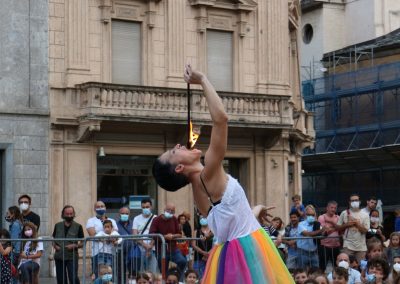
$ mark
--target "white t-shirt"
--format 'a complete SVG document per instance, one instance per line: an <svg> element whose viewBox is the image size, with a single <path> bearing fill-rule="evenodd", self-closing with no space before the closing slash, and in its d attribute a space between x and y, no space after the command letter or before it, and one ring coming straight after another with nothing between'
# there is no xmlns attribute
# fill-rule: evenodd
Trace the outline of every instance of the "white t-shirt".
<svg viewBox="0 0 400 284"><path fill-rule="evenodd" d="M353 226L346 229L343 235L343 247L355 251L367 251L366 242L366 234L362 234L356 227ZM359 220L362 226L368 230L370 227L370 219L368 215L362 211L344 210L340 215L337 225L342 225L348 222L350 215L354 219Z"/></svg>
<svg viewBox="0 0 400 284"><path fill-rule="evenodd" d="M138 234L142 234L144 235L149 234L149 230L154 219L158 215L153 215L152 219L147 226L146 230L142 233L142 231L144 227L148 221L151 216L150 214L148 217L144 217L143 214L139 214L141 215L136 216L133 221L132 230L137 230L138 232ZM148 244L152 241L150 240L145 240L143 241ZM153 250L155 249L153 246Z"/></svg>
<svg viewBox="0 0 400 284"><path fill-rule="evenodd" d="M36 248L32 250L28 249L30 248L31 241L27 241L24 247L23 251L25 255L34 255L38 252L41 251L43 251L43 244L42 242L38 242ZM18 268L24 263L31 261L35 262L40 265L40 258L30 259L21 258Z"/></svg>
<svg viewBox="0 0 400 284"><path fill-rule="evenodd" d="M101 252L101 253L105 253L112 254L116 246L112 243L108 243L105 238L103 242L103 240L95 240L93 243L93 250L92 255L94 256ZM103 231L96 234L96 237L116 236L120 236L120 234L118 232L114 231L111 232L111 234L107 234ZM118 244L120 244L122 242L122 238L118 238L117 243Z"/></svg>
<svg viewBox="0 0 400 284"><path fill-rule="evenodd" d="M86 229L93 228L94 226L96 234L100 232L103 232L103 224L101 220L95 216L96 217L89 218L86 225ZM118 231L118 227L114 219L110 218L107 218L108 221L109 219L112 223L113 229L114 231Z"/></svg>
<svg viewBox="0 0 400 284"><path fill-rule="evenodd" d="M253 214L243 189L236 179L227 174L228 178L227 185L220 204L213 206L207 217L209 227L214 234L218 243L223 243L241 237L248 235L261 228L259 223Z"/></svg>

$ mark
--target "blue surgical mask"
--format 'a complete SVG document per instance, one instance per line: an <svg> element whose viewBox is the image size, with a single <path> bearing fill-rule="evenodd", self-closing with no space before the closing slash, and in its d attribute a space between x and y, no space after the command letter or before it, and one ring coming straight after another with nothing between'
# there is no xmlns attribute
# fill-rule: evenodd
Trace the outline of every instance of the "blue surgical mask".
<svg viewBox="0 0 400 284"><path fill-rule="evenodd" d="M164 217L167 219L169 219L173 217L173 214L170 213L166 211L164 213Z"/></svg>
<svg viewBox="0 0 400 284"><path fill-rule="evenodd" d="M102 216L106 213L106 209L102 208L98 208L100 209L96 209L96 213L98 216Z"/></svg>
<svg viewBox="0 0 400 284"><path fill-rule="evenodd" d="M375 283L376 279L376 278L375 274L370 274L366 273L366 279L367 283Z"/></svg>
<svg viewBox="0 0 400 284"><path fill-rule="evenodd" d="M208 224L208 222L206 218L200 218L200 221L199 222L201 226L207 226Z"/></svg>
<svg viewBox="0 0 400 284"><path fill-rule="evenodd" d="M129 220L129 214L121 214L120 216L120 220L123 222L128 222Z"/></svg>
<svg viewBox="0 0 400 284"><path fill-rule="evenodd" d="M142 211L143 215L150 215L151 213L151 209L149 208L142 208Z"/></svg>
<svg viewBox="0 0 400 284"><path fill-rule="evenodd" d="M107 274L102 275L102 281L105 282L110 282L112 279L112 274L107 273Z"/></svg>
<svg viewBox="0 0 400 284"><path fill-rule="evenodd" d="M315 217L313 216L307 216L306 218L307 222L311 224L312 223L315 221Z"/></svg>

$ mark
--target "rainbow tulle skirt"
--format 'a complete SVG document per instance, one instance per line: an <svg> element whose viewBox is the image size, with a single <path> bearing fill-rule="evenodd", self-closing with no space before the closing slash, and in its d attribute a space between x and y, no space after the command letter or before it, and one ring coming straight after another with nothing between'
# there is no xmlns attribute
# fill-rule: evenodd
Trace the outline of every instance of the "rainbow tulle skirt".
<svg viewBox="0 0 400 284"><path fill-rule="evenodd" d="M202 283L205 284L288 284L295 283L280 256L275 245L265 231L262 228L246 236L241 237L225 243L214 246L210 253L203 278Z"/></svg>

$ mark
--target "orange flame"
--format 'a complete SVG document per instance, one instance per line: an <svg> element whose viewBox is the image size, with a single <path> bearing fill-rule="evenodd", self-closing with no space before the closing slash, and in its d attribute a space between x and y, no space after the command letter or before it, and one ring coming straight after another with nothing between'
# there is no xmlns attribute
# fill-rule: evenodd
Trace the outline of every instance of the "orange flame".
<svg viewBox="0 0 400 284"><path fill-rule="evenodd" d="M200 135L200 128L194 130L192 122L190 120L190 134L188 140L189 148L192 149L196 143Z"/></svg>

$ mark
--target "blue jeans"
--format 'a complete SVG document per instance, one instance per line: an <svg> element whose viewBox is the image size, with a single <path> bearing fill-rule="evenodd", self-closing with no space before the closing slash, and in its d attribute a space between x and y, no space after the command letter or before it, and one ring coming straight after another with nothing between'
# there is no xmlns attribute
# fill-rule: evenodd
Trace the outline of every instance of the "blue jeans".
<svg viewBox="0 0 400 284"><path fill-rule="evenodd" d="M66 284L68 283L79 284L80 282L78 275L78 257L73 258L75 259L69 260L55 260L56 271L57 281L58 284ZM69 283L67 280L67 274L68 275Z"/></svg>
<svg viewBox="0 0 400 284"><path fill-rule="evenodd" d="M32 261L28 261L19 266L20 281L24 283L32 283L34 278L38 276L37 275L39 272L40 267L38 263Z"/></svg>
<svg viewBox="0 0 400 284"><path fill-rule="evenodd" d="M298 257L299 263L298 268L302 268L305 269L310 267L315 268L319 268L319 259L317 250L313 251L307 251L302 249L298 249Z"/></svg>
<svg viewBox="0 0 400 284"><path fill-rule="evenodd" d="M206 261L202 260L195 260L193 264L193 268L199 275L199 279L202 279L206 266Z"/></svg>
<svg viewBox="0 0 400 284"><path fill-rule="evenodd" d="M186 267L187 261L185 256L183 256L180 250L176 248L173 252L167 252L166 255L166 269L168 269L170 260L171 261L174 262L177 266L178 270L180 274L180 281L183 281L184 277L184 272ZM157 261L158 259L158 265L161 271L162 268L161 263L161 254L158 254Z"/></svg>
<svg viewBox="0 0 400 284"><path fill-rule="evenodd" d="M99 274L98 268L100 264L103 264L108 265L112 267L113 263L113 255L108 253L98 253L98 254L92 257L92 271L95 275L97 279L98 275L98 272Z"/></svg>

